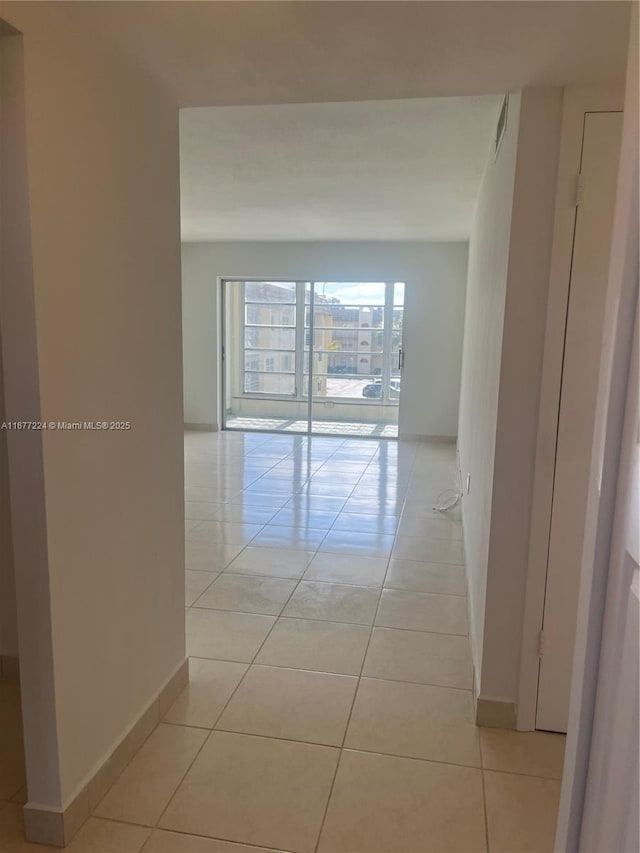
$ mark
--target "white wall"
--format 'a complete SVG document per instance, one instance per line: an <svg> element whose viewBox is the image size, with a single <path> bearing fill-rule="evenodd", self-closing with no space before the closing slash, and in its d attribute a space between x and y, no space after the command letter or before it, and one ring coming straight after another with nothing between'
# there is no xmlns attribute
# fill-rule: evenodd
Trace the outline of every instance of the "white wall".
<svg viewBox="0 0 640 853"><path fill-rule="evenodd" d="M555 850L634 850L638 849L638 649L637 598L638 534L638 414L639 160L639 11L636 5L631 21L618 184L609 269L595 430L590 469L590 485L578 611L570 709Z"/></svg>
<svg viewBox="0 0 640 853"><path fill-rule="evenodd" d="M186 423L219 424L218 397L218 347L216 278L262 277L301 280L406 281L404 336L406 359L403 379L400 432L407 435L456 436L466 281L467 243L335 243L329 242L185 243L182 248L184 369L184 418Z"/></svg>
<svg viewBox="0 0 640 853"><path fill-rule="evenodd" d="M507 130L496 162L487 167L471 241L459 435L462 478L471 473L471 490L463 501L476 688L483 698L515 703L517 696L523 608L526 579L541 368L544 339L563 90L556 88L531 88L511 97Z"/></svg>
<svg viewBox="0 0 640 853"><path fill-rule="evenodd" d="M560 88L525 89L522 93L503 336L496 442L483 664L480 690L485 697L517 701L523 612L527 574L538 417L550 268L563 95Z"/></svg>
<svg viewBox="0 0 640 853"><path fill-rule="evenodd" d="M481 672L483 646L485 603L493 486L494 460L503 327L520 111L520 94L510 96L506 131L496 161L491 157L482 182L470 243L458 436L459 458L463 484L470 473L470 491L463 498L464 535L468 580L471 642L476 678Z"/></svg>
<svg viewBox="0 0 640 853"><path fill-rule="evenodd" d="M2 4L1 15L24 34L25 140L16 156L25 158L29 197L20 209L30 220L30 240L24 221L16 226L14 199L2 199L12 213L14 234L3 234L3 343L7 416L17 421L38 414L46 421L125 420L133 425L128 432L48 431L29 437L16 433L9 436L21 671L30 803L48 810L64 808L184 659L184 564L181 333L177 107L157 86L102 43L99 33L75 31L56 4Z"/></svg>
<svg viewBox="0 0 640 853"><path fill-rule="evenodd" d="M188 424L219 426L219 403L218 398L220 382L219 353L220 341L219 297L215 271L212 267L210 244L200 243L182 243L182 297L184 421Z"/></svg>

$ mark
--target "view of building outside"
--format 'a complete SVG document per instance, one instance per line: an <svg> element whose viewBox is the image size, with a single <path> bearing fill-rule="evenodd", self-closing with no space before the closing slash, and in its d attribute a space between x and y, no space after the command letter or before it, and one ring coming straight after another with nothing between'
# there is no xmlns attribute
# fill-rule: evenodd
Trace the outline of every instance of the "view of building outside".
<svg viewBox="0 0 640 853"><path fill-rule="evenodd" d="M393 298L389 300L386 283L316 283L314 292L312 367L312 392L314 397L354 398L360 401L379 400L383 397L383 382L387 379L386 400L392 404L398 401L400 392L399 357L402 341L404 288L402 284L393 285ZM304 337L300 340L297 322L302 308L299 304L301 289L293 282L246 281L244 285L244 390L245 394L264 394L305 398L308 392L309 378L309 354L311 339L311 286L304 283ZM385 304L392 307L385 317ZM297 360L303 358L303 367Z"/></svg>
<svg viewBox="0 0 640 853"><path fill-rule="evenodd" d="M244 283L244 393L263 393L296 396L296 344L297 290L295 282L267 282L249 281Z"/></svg>

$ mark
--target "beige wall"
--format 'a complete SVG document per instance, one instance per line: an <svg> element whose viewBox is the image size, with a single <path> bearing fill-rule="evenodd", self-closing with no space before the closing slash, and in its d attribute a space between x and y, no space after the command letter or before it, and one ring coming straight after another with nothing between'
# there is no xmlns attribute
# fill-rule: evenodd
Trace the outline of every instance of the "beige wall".
<svg viewBox="0 0 640 853"><path fill-rule="evenodd" d="M476 689L483 698L515 703L517 696L523 608L526 580L540 382L545 326L563 90L556 88L530 88L511 98L507 132L496 162L488 164L471 242L459 436L460 460L463 480L471 473L470 492L463 499Z"/></svg>
<svg viewBox="0 0 640 853"><path fill-rule="evenodd" d="M7 432L1 429L0 434L0 656L18 657L17 619L15 595L15 582L9 487L9 474ZM3 171L1 166L4 148L9 146L7 135L9 114L0 106L0 199L7 190L2 180ZM3 59L5 52L2 46L7 41L2 39L0 29L0 105L4 104L5 99L9 92L9 84ZM4 383L2 363L1 332L0 327L0 422L6 421ZM2 206L0 202L0 236L2 233Z"/></svg>
<svg viewBox="0 0 640 853"><path fill-rule="evenodd" d="M406 356L402 382L400 434L455 436L457 431L467 259L467 243L333 242L185 243L182 251L183 279L184 396L185 423L219 423L218 392L219 326L217 316L217 278L259 278L330 281L403 281L407 282L403 333Z"/></svg>
<svg viewBox="0 0 640 853"><path fill-rule="evenodd" d="M6 434L8 454L16 607L23 615L23 630L18 632L19 653L23 666L21 690L28 781L34 790L47 792L50 802L60 800L60 786L51 629L50 591L43 475L42 433L38 431L11 431ZM37 338L30 233L24 93L24 69L22 37L12 36L0 39L0 61L2 66L1 121L0 216L1 310L5 412L8 420L40 421L41 417Z"/></svg>
<svg viewBox="0 0 640 853"><path fill-rule="evenodd" d="M19 627L30 802L46 808L63 808L184 659L184 561L178 167L178 115L175 103L90 31L77 38L59 8L37 3L3 3L0 14L24 34L26 149L31 245L19 258L5 252L2 259L24 275L6 277L2 311L12 299L24 334L20 342L15 323L2 327L8 415L17 420L39 413L44 421L131 421L128 432L47 431L34 438L41 446L41 471L28 470L29 458L23 436L10 436L10 462L18 476L25 469L36 489L21 495L13 492ZM32 315L12 290L18 283L30 285ZM28 547L30 530L43 523L41 548ZM33 261L32 282L23 268ZM37 494L38 475L44 490Z"/></svg>
<svg viewBox="0 0 640 853"><path fill-rule="evenodd" d="M16 609L15 582L9 487L9 474L7 436L6 431L0 429L0 656L18 657L17 613ZM2 353L0 348L0 423L6 421L4 397L4 388L2 366Z"/></svg>

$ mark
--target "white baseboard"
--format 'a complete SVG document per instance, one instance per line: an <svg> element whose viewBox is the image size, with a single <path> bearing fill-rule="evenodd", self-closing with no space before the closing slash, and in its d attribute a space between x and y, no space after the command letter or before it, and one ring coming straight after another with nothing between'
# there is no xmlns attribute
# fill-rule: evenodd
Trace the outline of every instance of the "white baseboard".
<svg viewBox="0 0 640 853"><path fill-rule="evenodd" d="M399 440L413 441L446 443L448 444L457 442L457 436L441 435L433 435L409 433L399 433Z"/></svg>
<svg viewBox="0 0 640 853"><path fill-rule="evenodd" d="M475 699L475 713L477 726L506 729L516 729L517 712L516 703L508 701L484 698L478 695Z"/></svg>
<svg viewBox="0 0 640 853"><path fill-rule="evenodd" d="M185 422L184 427L185 431L193 431L216 432L219 430L219 425L216 423L201 423Z"/></svg>
<svg viewBox="0 0 640 853"><path fill-rule="evenodd" d="M79 830L149 736L155 729L177 697L189 681L189 662L186 658L113 749L104 759L63 809L56 809L29 801L24 807L25 833L28 841L64 848Z"/></svg>

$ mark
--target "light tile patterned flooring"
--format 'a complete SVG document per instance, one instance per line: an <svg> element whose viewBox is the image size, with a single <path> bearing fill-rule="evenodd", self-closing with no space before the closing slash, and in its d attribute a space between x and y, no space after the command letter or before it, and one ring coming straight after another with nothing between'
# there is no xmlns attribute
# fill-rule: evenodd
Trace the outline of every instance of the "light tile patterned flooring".
<svg viewBox="0 0 640 853"><path fill-rule="evenodd" d="M187 642L191 663L191 682L70 846L77 853L258 853L263 849L301 853L409 853L461 851L465 853L544 853L552 850L564 746L563 736L475 728L473 717L463 554L458 509L441 516L431 509L439 493L454 482L455 453L448 445L227 432L219 434L187 433L185 442L187 553ZM0 806L0 847L7 853L43 850L20 840L20 784Z"/></svg>

